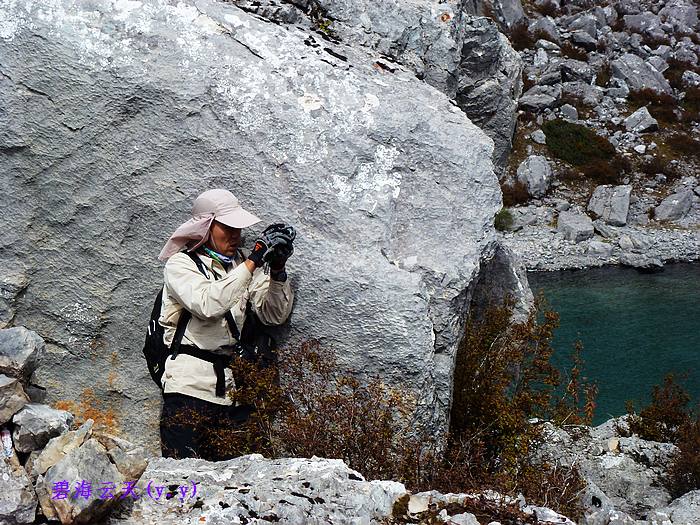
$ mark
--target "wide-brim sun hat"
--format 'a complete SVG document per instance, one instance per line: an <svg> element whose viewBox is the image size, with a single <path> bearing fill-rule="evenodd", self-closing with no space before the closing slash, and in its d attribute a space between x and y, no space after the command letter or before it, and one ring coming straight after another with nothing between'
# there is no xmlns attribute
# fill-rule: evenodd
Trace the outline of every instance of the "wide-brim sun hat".
<svg viewBox="0 0 700 525"><path fill-rule="evenodd" d="M193 205L192 212L192 216L196 217L213 213L215 221L234 228L245 228L253 225L262 220L260 218L244 209L240 204L238 200L230 191L223 189L212 189L205 192L198 196Z"/></svg>
<svg viewBox="0 0 700 525"><path fill-rule="evenodd" d="M184 248L191 251L196 249L208 240L212 223L216 221L233 228L245 228L262 221L258 217L243 208L236 197L230 191L223 189L212 189L204 192L195 199L192 210L192 218L178 227L176 231L172 234L159 254L159 259L164 261Z"/></svg>

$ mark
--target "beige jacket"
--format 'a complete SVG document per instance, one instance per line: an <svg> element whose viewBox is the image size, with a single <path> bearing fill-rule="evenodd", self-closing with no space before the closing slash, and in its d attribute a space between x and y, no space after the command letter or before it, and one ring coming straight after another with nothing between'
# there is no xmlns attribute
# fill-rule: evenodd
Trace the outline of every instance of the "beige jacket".
<svg viewBox="0 0 700 525"><path fill-rule="evenodd" d="M184 253L178 253L168 259L164 269L164 281L163 300L159 321L164 330L164 341L167 346L171 344L183 306L193 314L187 326L181 344L194 346L219 353L227 353L222 347L236 342L229 329L224 317L226 310L230 309L239 331L242 329L247 302L250 301L253 309L263 323L269 325L279 325L286 321L291 311L294 297L288 280L284 282L274 281L259 267L252 275L239 256L227 272L218 261L204 255L199 255L207 270L209 278L203 276L189 256ZM177 392L218 404L227 405L233 404L228 395L235 387L231 368L225 368L226 394L223 398L215 396L216 376L212 363L186 354L180 354L174 359L167 358L162 381L165 393ZM215 281L212 271L217 273L219 279Z"/></svg>

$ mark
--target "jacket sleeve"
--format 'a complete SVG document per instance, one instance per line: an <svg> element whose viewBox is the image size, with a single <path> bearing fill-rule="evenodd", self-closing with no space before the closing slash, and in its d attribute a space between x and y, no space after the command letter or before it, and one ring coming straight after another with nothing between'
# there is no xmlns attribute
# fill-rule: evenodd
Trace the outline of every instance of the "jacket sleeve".
<svg viewBox="0 0 700 525"><path fill-rule="evenodd" d="M253 280L250 287L250 301L255 312L263 323L269 325L279 325L285 322L290 314L292 309L294 296L288 279L284 282L274 281L261 270L256 270Z"/></svg>
<svg viewBox="0 0 700 525"><path fill-rule="evenodd" d="M185 253L178 253L169 258L164 268L164 280L168 293L195 316L204 319L221 317L236 304L237 304L245 292L253 276L244 263L239 265L219 280L209 280L199 272L194 262Z"/></svg>

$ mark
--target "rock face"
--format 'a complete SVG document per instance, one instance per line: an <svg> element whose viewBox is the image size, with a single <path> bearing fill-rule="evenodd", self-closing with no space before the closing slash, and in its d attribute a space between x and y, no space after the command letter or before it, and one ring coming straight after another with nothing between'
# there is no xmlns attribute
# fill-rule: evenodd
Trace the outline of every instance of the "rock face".
<svg viewBox="0 0 700 525"><path fill-rule="evenodd" d="M484 16L484 3L480 0L453 2L397 2L393 0L322 0L317 3L323 15L309 15L304 2L280 6L276 0L235 0L236 5L275 21L313 26L319 23L314 17L321 16L328 24L326 32L344 42L370 48L384 55L376 64L390 72L398 63L415 72L416 76L454 99L460 109L494 141L493 161L499 173L505 168L516 122L515 108L522 89L521 75L522 65L519 56L492 20ZM494 13L507 28L524 15L519 0L491 2Z"/></svg>
<svg viewBox="0 0 700 525"><path fill-rule="evenodd" d="M15 322L51 335L46 355L33 378L50 393L46 402L79 397L88 387L109 393L121 430L156 452L159 397L140 355L146 321L154 295L162 284L162 267L155 258L168 235L188 216L192 200L203 190L223 185L237 194L243 204L264 219L248 236L248 244L265 225L283 218L299 229L295 253L287 268L298 295L290 323L277 333L283 343L315 337L334 347L343 364L371 372L420 392L424 415L438 431L446 426L455 351L483 254L494 250L493 216L501 207L501 195L492 165L493 141L441 92L421 81L406 67L380 60L376 52L334 43L296 27L273 24L230 4L208 1L170 3L160 1L137 8L134 3L98 1L78 6L68 0L45 4L22 0L0 4L0 19L7 21L0 33L0 54L3 58L0 97L11 110L0 114L3 219L1 272L21 268L32 280L15 302Z"/></svg>
<svg viewBox="0 0 700 525"><path fill-rule="evenodd" d="M615 186L609 185L603 185L595 188L594 192L588 204L588 210L593 213L596 218L601 218L608 224L615 226L624 226L627 222L627 216L629 208L632 186L628 185Z"/></svg>

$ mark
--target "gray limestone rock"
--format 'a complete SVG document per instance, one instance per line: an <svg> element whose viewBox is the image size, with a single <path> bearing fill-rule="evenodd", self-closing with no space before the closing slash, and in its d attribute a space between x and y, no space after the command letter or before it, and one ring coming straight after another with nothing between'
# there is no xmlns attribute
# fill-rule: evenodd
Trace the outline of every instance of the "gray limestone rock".
<svg viewBox="0 0 700 525"><path fill-rule="evenodd" d="M286 524L303 523L365 523L376 522L391 515L394 502L407 492L401 483L389 481L367 481L358 473L350 469L339 459L301 458L266 459L257 453L224 461L213 463L198 459L175 460L168 458L156 458L151 460L138 485L138 489L145 492L147 480L154 480L153 493L157 495L156 486L178 486L175 497L167 500L161 488L161 498L144 497L135 501L129 515L110 520L110 525L134 525L144 523L171 523L171 519L196 523L204 515L208 523L233 523L250 520L255 516L266 517L266 521L273 521ZM198 488L194 495L194 483Z"/></svg>
<svg viewBox="0 0 700 525"><path fill-rule="evenodd" d="M4 525L26 524L34 523L37 504L37 498L32 483L24 469L19 464L14 454L12 458L0 457L0 523Z"/></svg>
<svg viewBox="0 0 700 525"><path fill-rule="evenodd" d="M570 36L571 41L577 45L584 48L588 51L592 51L596 50L598 43L597 39L593 37L587 32L583 30L578 30L572 32Z"/></svg>
<svg viewBox="0 0 700 525"><path fill-rule="evenodd" d="M639 520L651 510L665 507L671 499L668 493L663 487L661 480L676 449L674 445L643 440L637 437L620 437L615 429L615 419L597 427L579 427L569 432L546 423L546 441L537 453L544 459L560 465L578 465L584 478L589 486L587 495L583 499L590 520L583 522L592 525L608 524L605 520L609 512L616 511L627 514Z"/></svg>
<svg viewBox="0 0 700 525"><path fill-rule="evenodd" d="M629 53L625 53L617 59L611 61L612 76L625 80L630 89L637 90L644 88L648 88L665 93L671 93L672 89L668 82L661 73L648 64L639 56Z"/></svg>
<svg viewBox="0 0 700 525"><path fill-rule="evenodd" d="M626 129L636 133L641 133L655 131L658 129L658 122L652 117L647 108L643 106L629 116L623 121Z"/></svg>
<svg viewBox="0 0 700 525"><path fill-rule="evenodd" d="M601 25L598 19L593 13L586 13L579 16L573 16L571 20L566 26L569 31L582 30L588 33L593 38L597 38L597 28Z"/></svg>
<svg viewBox="0 0 700 525"><path fill-rule="evenodd" d="M17 378L27 382L34 371L37 367L45 348L44 340L37 334L23 327L15 327L1 330L0 331L0 372L9 376Z"/></svg>
<svg viewBox="0 0 700 525"><path fill-rule="evenodd" d="M585 62L573 59L567 59L561 62L561 69L562 81L566 82L575 81L581 81L590 84L595 76L594 70Z"/></svg>
<svg viewBox="0 0 700 525"><path fill-rule="evenodd" d="M669 66L666 60L665 60L659 56L653 56L648 59L649 64L650 64L658 71L662 73L667 70Z"/></svg>
<svg viewBox="0 0 700 525"><path fill-rule="evenodd" d="M568 95L580 99L585 104L589 106L594 107L601 103L605 93L604 89L599 86L592 85L579 81L574 81L570 82L565 82L561 84L561 91L562 95Z"/></svg>
<svg viewBox="0 0 700 525"><path fill-rule="evenodd" d="M521 90L522 61L496 23L484 15L484 2L477 0L456 4L452 2L435 5L424 2L396 2L392 0L319 0L316 5L319 9L318 15L325 21L327 33L347 44L366 47L381 54L376 66L390 72L396 63L415 72L416 76L454 100L467 116L494 140L493 160L501 172L505 167L515 125L514 109ZM304 25L310 33L321 21L306 13L316 9L307 1L280 5L277 0L235 0L236 4L251 12L283 24ZM503 0L489 4L503 29L509 27L523 16L520 0ZM297 10L296 16L289 16L288 10Z"/></svg>
<svg viewBox="0 0 700 525"><path fill-rule="evenodd" d="M693 199L693 192L690 190L683 190L667 197L654 209L654 218L657 220L667 220L672 221L680 219L689 212Z"/></svg>
<svg viewBox="0 0 700 525"><path fill-rule="evenodd" d="M613 250L613 246L609 242L605 242L593 240L591 240L587 247L587 253L591 255L604 257L606 258L610 256Z"/></svg>
<svg viewBox="0 0 700 525"><path fill-rule="evenodd" d="M31 403L24 406L19 412L15 414L12 420L15 426L13 437L16 449L20 452L29 452L43 448L50 439L68 431L73 422L73 415L66 411L54 409L46 405Z"/></svg>
<svg viewBox="0 0 700 525"><path fill-rule="evenodd" d="M148 465L147 454L144 448L137 446L126 440L102 431L95 431L92 436L96 439L104 446L111 461L126 480L138 480Z"/></svg>
<svg viewBox="0 0 700 525"><path fill-rule="evenodd" d="M578 117L578 112L575 107L569 104L565 104L560 107L561 116L565 119L572 121L577 121L579 116Z"/></svg>
<svg viewBox="0 0 700 525"><path fill-rule="evenodd" d="M534 34L540 31L547 35L551 41L561 46L562 41L558 27L555 21L549 16L543 16L545 17L538 18L530 22L528 26L528 30L530 34Z"/></svg>
<svg viewBox="0 0 700 525"><path fill-rule="evenodd" d="M551 184L552 178L552 170L550 164L544 156L538 155L531 155L517 167L517 179L526 186L529 194L534 197L540 197L544 195Z"/></svg>
<svg viewBox="0 0 700 525"><path fill-rule="evenodd" d="M624 24L630 31L647 35L653 38L661 38L665 37L665 33L661 27L661 18L649 10L640 14L623 16Z"/></svg>
<svg viewBox="0 0 700 525"><path fill-rule="evenodd" d="M51 439L49 441L45 447L34 459L31 466L30 473L33 479L40 475L44 475L51 467L58 463L71 451L81 446L86 440L91 438L93 423L93 419L89 419L76 430L67 432Z"/></svg>
<svg viewBox="0 0 700 525"><path fill-rule="evenodd" d="M521 96L518 102L518 107L522 109L536 112L548 108L555 107L561 95L561 88L558 86L536 85L530 89Z"/></svg>
<svg viewBox="0 0 700 525"><path fill-rule="evenodd" d="M663 263L660 259L642 254L626 252L620 255L620 265L629 266L637 269L651 271L656 271L663 270Z"/></svg>
<svg viewBox="0 0 700 525"><path fill-rule="evenodd" d="M78 447L71 450L43 475L38 477L35 488L43 511L46 516L57 516L62 523L95 523L119 503L119 498L111 495L118 496L123 490L125 481L137 481L125 479L110 461L105 447L92 437ZM65 498L57 497L56 487L65 482L69 483ZM109 483L115 484L112 493L103 493L101 489ZM146 499L145 494L141 494L142 499Z"/></svg>
<svg viewBox="0 0 700 525"><path fill-rule="evenodd" d="M0 425L10 421L14 415L26 405L30 401L28 396L24 391L22 385L18 379L10 377L0 373Z"/></svg>
<svg viewBox="0 0 700 525"><path fill-rule="evenodd" d="M46 403L75 398L91 387L113 406L119 427L140 444L157 452L159 397L139 353L153 298L162 284L162 265L156 258L167 237L189 216L192 200L206 188L226 187L264 221L246 234L248 245L266 224L289 220L299 232L287 270L297 297L291 320L275 332L281 344L296 344L313 336L332 346L347 367L380 374L388 384L399 384L419 394L420 414L437 433L446 429L456 348L468 313L463 298L479 275L482 254L493 250L497 241L492 219L503 203L492 161L494 142L441 91L416 78L416 71L378 55L382 49L340 44L299 27L277 25L228 3L205 0L158 4L159 8L135 8L133 3L101 0L79 4L66 0L44 3L22 1L0 4L0 19L12 21L0 30L0 99L9 110L0 113L0 144L2 173L3 253L0 274L23 265L32 282L16 301L15 323L38 327L52 340L33 380L47 391ZM445 24L421 45L448 48L455 44ZM395 18L373 9L375 21L393 35ZM467 59L494 68L506 63L473 53ZM421 40L419 30L396 28L407 40ZM515 63L503 74L520 82ZM362 11L355 3L346 3L353 19ZM467 30L490 37L490 29L475 26ZM372 318L372 324L348 323L348 319ZM444 5L431 21L441 24ZM483 78L482 87L489 92L493 83ZM448 248L435 252L436 242Z"/></svg>
<svg viewBox="0 0 700 525"><path fill-rule="evenodd" d="M619 186L607 185L596 186L587 208L594 215L596 219L601 218L607 223L614 226L624 226L627 222L627 216L630 204L630 197L632 189L632 185L621 185Z"/></svg>
<svg viewBox="0 0 700 525"><path fill-rule="evenodd" d="M668 506L655 511L658 516L651 515L650 519L654 517L659 521L663 520L665 515L667 519L671 521L673 525L679 524L688 525L700 525L700 490L695 490L687 493L671 502Z"/></svg>
<svg viewBox="0 0 700 525"><path fill-rule="evenodd" d="M591 219L586 215L582 213L574 211L560 211L557 223L557 231L562 232L567 240L573 241L577 243L590 238L594 235L593 225Z"/></svg>
<svg viewBox="0 0 700 525"><path fill-rule="evenodd" d="M545 144L546 142L546 136L542 130L538 129L531 134L531 137L533 141L539 144Z"/></svg>
<svg viewBox="0 0 700 525"><path fill-rule="evenodd" d="M696 87L700 86L700 74L694 72L694 71L687 70L683 72L681 80L683 87Z"/></svg>
<svg viewBox="0 0 700 525"><path fill-rule="evenodd" d="M697 29L698 21L698 10L697 5L692 2L685 0L668 0L663 8L659 11L659 15L663 21L672 25L675 31L680 32L690 32Z"/></svg>

